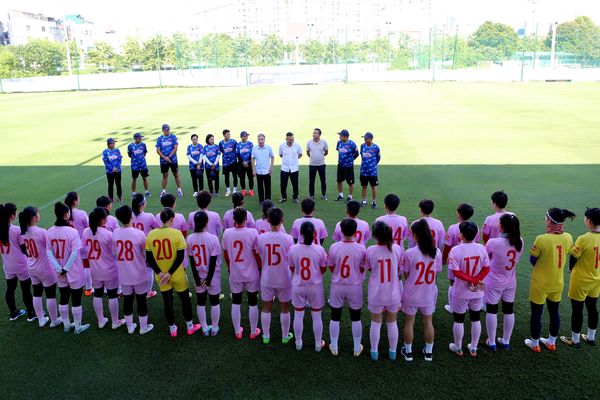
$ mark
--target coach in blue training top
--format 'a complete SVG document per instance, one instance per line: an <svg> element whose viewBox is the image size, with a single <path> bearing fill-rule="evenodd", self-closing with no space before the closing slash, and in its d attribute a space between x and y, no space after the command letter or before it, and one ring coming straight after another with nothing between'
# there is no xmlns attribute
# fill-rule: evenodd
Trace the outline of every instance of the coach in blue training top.
<svg viewBox="0 0 600 400"><path fill-rule="evenodd" d="M257 177L257 182L259 198L259 204L261 207L265 199L271 199L271 177L274 160L274 154L271 147L265 144L265 135L260 133L257 137L258 141L258 146L253 147L252 152L252 161L253 175Z"/></svg>
<svg viewBox="0 0 600 400"><path fill-rule="evenodd" d="M112 202L114 200L113 196L114 194L113 189L116 182L118 202L122 202L121 170L122 156L119 149L115 148L116 139L110 138L107 141L107 149L104 150L102 154L102 159L105 165L108 184L108 195Z"/></svg>
<svg viewBox="0 0 600 400"><path fill-rule="evenodd" d="M353 188L355 179L354 172L354 161L359 155L358 149L355 143L349 139L349 134L348 130L344 129L337 133L341 139L337 142L336 149L338 152L337 179L338 189L338 196L335 201L339 201L344 199L343 188L343 183L345 180L349 187L349 194L347 200L348 201L352 200Z"/></svg>
<svg viewBox="0 0 600 400"><path fill-rule="evenodd" d="M168 124L162 124L162 130L163 134L157 139L156 148L160 158L160 165L162 176L162 190L160 195L161 197L165 195L168 181L168 175L169 169L171 170L175 179L178 190L178 196L182 198L183 194L180 179L178 172L178 162L177 158L178 142L176 136L170 132L170 128Z"/></svg>
<svg viewBox="0 0 600 400"><path fill-rule="evenodd" d="M146 144L141 141L145 137L140 133L135 133L133 137L135 142L129 144L127 150L128 155L131 159L132 183L132 198L136 193L137 179L140 174L142 177L146 197L152 197L149 191L148 180L149 173L148 171L146 159L147 149Z"/></svg>
<svg viewBox="0 0 600 400"><path fill-rule="evenodd" d="M237 191L238 178L237 175L237 159L236 152L237 142L231 138L230 130L226 129L223 132L224 139L220 141L218 145L222 156L222 172L224 176L226 189L226 197ZM230 186L230 175L233 175L233 187Z"/></svg>

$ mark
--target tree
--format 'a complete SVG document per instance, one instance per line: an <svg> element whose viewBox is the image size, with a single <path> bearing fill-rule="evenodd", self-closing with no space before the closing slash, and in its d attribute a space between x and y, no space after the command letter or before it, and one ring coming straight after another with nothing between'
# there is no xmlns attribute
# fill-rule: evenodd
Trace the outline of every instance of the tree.
<svg viewBox="0 0 600 400"><path fill-rule="evenodd" d="M24 75L34 76L37 75L59 75L64 67L65 61L65 51L63 47L60 43L54 43L47 40L33 40L24 45L17 46L15 50L16 55L22 67Z"/></svg>
<svg viewBox="0 0 600 400"><path fill-rule="evenodd" d="M127 37L126 41L123 47L123 53L122 62L123 66L129 69L133 69L136 67L140 68L142 66L144 57L143 54L143 50L138 39L133 37Z"/></svg>
<svg viewBox="0 0 600 400"><path fill-rule="evenodd" d="M166 60L167 64L176 66L177 69L188 69L191 67L193 56L192 44L188 37L177 31L169 40L166 45Z"/></svg>
<svg viewBox="0 0 600 400"><path fill-rule="evenodd" d="M170 40L162 35L158 35L144 42L142 48L142 63L141 65L143 70L157 70L160 63L160 68L164 69L166 65L167 48Z"/></svg>
<svg viewBox="0 0 600 400"><path fill-rule="evenodd" d="M89 50L88 49L87 58L88 62L95 65L99 70L106 72L114 71L120 63L120 57L108 43L104 42L95 42L93 47Z"/></svg>
<svg viewBox="0 0 600 400"><path fill-rule="evenodd" d="M413 39L407 34L401 33L397 43L399 48L395 51L391 66L392 69L409 69L413 58L415 44Z"/></svg>
<svg viewBox="0 0 600 400"><path fill-rule="evenodd" d="M478 28L472 36L469 42L469 46L478 52L485 60L496 61L500 61L508 59L518 49L518 36L512 27L504 24L487 21Z"/></svg>
<svg viewBox="0 0 600 400"><path fill-rule="evenodd" d="M283 60L284 55L285 51L285 46L283 40L275 34L271 34L264 37L259 44L258 48L259 52L258 57L260 65L276 65Z"/></svg>
<svg viewBox="0 0 600 400"><path fill-rule="evenodd" d="M600 61L600 27L593 22L589 17L581 16L574 20L558 25L556 29L556 45L557 51L573 54L581 59L584 64L587 61ZM545 43L548 48L551 46L551 40L552 34L550 31L546 38Z"/></svg>
<svg viewBox="0 0 600 400"><path fill-rule="evenodd" d="M317 40L309 40L300 46L300 50L303 58L307 63L312 64L319 64L323 62L326 56L326 47L322 43Z"/></svg>
<svg viewBox="0 0 600 400"><path fill-rule="evenodd" d="M0 78L10 78L19 77L21 74L21 70L18 57L16 56L15 51L13 46L0 46Z"/></svg>

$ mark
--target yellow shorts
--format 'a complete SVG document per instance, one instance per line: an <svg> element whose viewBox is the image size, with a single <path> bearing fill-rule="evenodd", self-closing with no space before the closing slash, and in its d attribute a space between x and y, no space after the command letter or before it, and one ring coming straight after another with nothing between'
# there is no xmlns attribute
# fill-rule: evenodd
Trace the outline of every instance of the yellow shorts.
<svg viewBox="0 0 600 400"><path fill-rule="evenodd" d="M188 290L189 286L187 278L185 271L182 267L179 267L171 277L170 281L165 285L160 285L160 279L157 274L155 277L156 280L159 285L161 292L167 291L173 289L177 292L181 292L187 290Z"/></svg>
<svg viewBox="0 0 600 400"><path fill-rule="evenodd" d="M588 297L598 298L600 295L600 281L594 281L582 282L576 279L571 278L568 293L568 297L576 301L584 301Z"/></svg>
<svg viewBox="0 0 600 400"><path fill-rule="evenodd" d="M531 285L530 287L529 296L530 301L536 304L541 305L545 304L547 299L553 302L560 302L562 297L562 289L557 291L551 291L543 290L535 286Z"/></svg>

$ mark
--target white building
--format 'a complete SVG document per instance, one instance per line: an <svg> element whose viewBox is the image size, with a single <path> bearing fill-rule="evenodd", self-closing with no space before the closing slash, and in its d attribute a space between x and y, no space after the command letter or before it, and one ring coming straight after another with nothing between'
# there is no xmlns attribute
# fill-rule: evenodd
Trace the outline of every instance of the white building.
<svg viewBox="0 0 600 400"><path fill-rule="evenodd" d="M37 13L33 13L10 10L8 13L8 31L10 44L15 45L22 45L31 40L40 39L45 39L56 42L62 42L64 39L63 29L60 20Z"/></svg>
<svg viewBox="0 0 600 400"><path fill-rule="evenodd" d="M87 20L80 15L66 15L64 23L69 33L69 39L74 40L78 48L86 51L92 47L97 39L96 27L93 22Z"/></svg>

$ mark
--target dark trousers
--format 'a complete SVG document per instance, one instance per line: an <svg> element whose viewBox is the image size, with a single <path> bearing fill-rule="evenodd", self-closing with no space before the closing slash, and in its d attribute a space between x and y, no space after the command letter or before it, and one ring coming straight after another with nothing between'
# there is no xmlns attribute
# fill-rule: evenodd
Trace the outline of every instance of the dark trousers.
<svg viewBox="0 0 600 400"><path fill-rule="evenodd" d="M114 198L114 192L113 188L116 183L117 192L117 196L120 200L122 197L121 174L121 172L113 172L111 173L107 173L108 187L108 195L111 200L115 199Z"/></svg>
<svg viewBox="0 0 600 400"><path fill-rule="evenodd" d="M259 199L259 203L261 203L266 199L271 199L271 175L269 174L262 175L256 174L258 190Z"/></svg>
<svg viewBox="0 0 600 400"><path fill-rule="evenodd" d="M317 172L318 172L321 185L321 193L324 197L327 193L326 180L326 165L322 165L318 166L309 166L309 195L314 198L315 192L315 181Z"/></svg>
<svg viewBox="0 0 600 400"><path fill-rule="evenodd" d="M287 199L287 192L288 178L291 180L293 192L293 199L298 199L298 181L299 173L298 171L294 172L290 172L280 171L280 175L281 195L282 199Z"/></svg>
<svg viewBox="0 0 600 400"><path fill-rule="evenodd" d="M205 170L206 172L208 188L210 193L218 193L219 189L219 171L217 170L211 170L210 168L206 168ZM213 189L213 180L214 182L214 192ZM211 172L213 172L212 176L211 177Z"/></svg>
<svg viewBox="0 0 600 400"><path fill-rule="evenodd" d="M227 189L231 188L230 187L230 175L234 176L233 177L233 187L237 187L238 183L237 168L237 163L233 163L233 164L227 166L223 166L222 168L223 170L223 174L225 178L225 184Z"/></svg>
<svg viewBox="0 0 600 400"><path fill-rule="evenodd" d="M240 181L241 188L244 190L246 189L245 179L247 176L249 187L248 185L249 190L253 190L254 186L254 181L253 177L252 168L250 164L246 167L244 167L242 163L238 163L238 174Z"/></svg>
<svg viewBox="0 0 600 400"><path fill-rule="evenodd" d="M203 170L201 169L191 169L190 172L191 177L193 186L193 191L196 192L204 190L204 183Z"/></svg>

